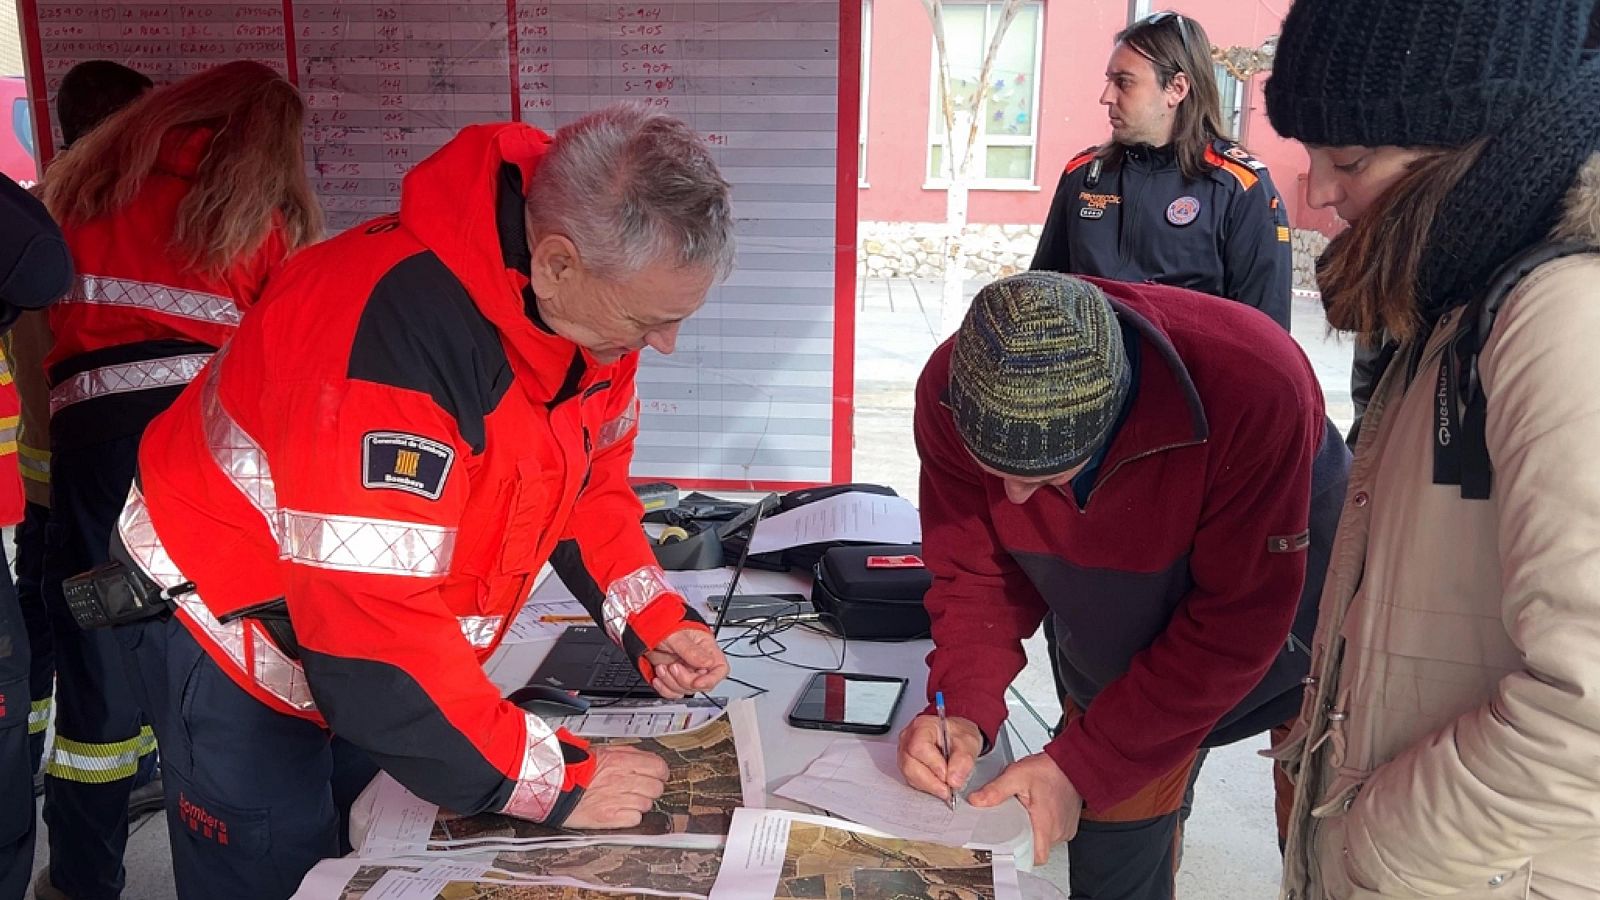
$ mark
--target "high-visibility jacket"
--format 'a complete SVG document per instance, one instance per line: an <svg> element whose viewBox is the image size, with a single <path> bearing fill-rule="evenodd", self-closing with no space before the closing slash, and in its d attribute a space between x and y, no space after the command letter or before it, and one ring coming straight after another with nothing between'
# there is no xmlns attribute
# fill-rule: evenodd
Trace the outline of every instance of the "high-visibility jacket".
<svg viewBox="0 0 1600 900"><path fill-rule="evenodd" d="M8 354L0 348L0 525L14 525L22 520L25 509L24 487L19 466L18 442L21 408L20 396L14 380L11 361Z"/></svg>
<svg viewBox="0 0 1600 900"><path fill-rule="evenodd" d="M73 272L66 242L42 203L10 179L0 175L0 324L0 331L14 323L26 311L39 310L56 301L72 284ZM24 509L23 488L18 465L18 434L21 406L9 347L0 357L0 525L12 525L22 520Z"/></svg>
<svg viewBox="0 0 1600 900"><path fill-rule="evenodd" d="M325 724L363 749L413 793L460 813L495 811L546 822L564 817L593 770L583 742L504 701L482 670L547 560L608 632L649 671L642 654L678 628L704 628L656 566L641 527L642 507L626 481L636 431L635 354L608 365L541 325L530 285L523 188L545 151L547 136L521 124L471 126L407 175L398 215L382 217L296 255L272 281L227 348L145 435L138 483L118 530L131 556L164 586L192 579L197 591L181 596L179 616L208 652L247 691L274 709Z"/></svg>
<svg viewBox="0 0 1600 900"><path fill-rule="evenodd" d="M283 260L288 250L281 228L275 225L261 246L220 275L206 274L170 245L178 212L209 149L214 132L206 127L170 131L164 139L157 164L131 202L112 213L63 229L78 273L75 288L49 311L54 343L44 361L49 380L52 446L58 450L140 433L151 417L167 406L234 331L244 311L256 301L268 273Z"/></svg>

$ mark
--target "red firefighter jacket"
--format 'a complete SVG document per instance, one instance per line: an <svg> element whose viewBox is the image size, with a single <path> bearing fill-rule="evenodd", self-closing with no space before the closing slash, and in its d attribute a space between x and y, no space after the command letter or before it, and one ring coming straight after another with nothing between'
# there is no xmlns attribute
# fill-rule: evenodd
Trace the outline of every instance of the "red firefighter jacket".
<svg viewBox="0 0 1600 900"><path fill-rule="evenodd" d="M480 667L522 605L547 559L595 617L637 660L677 627L702 627L656 566L640 526L642 509L626 480L636 428L635 355L607 365L542 326L528 280L529 250L523 222L523 190L549 139L525 125L469 127L405 178L399 216L383 217L297 255L274 280L226 350L149 430L140 455L141 481L119 528L130 554L164 585L191 578L198 590L181 598L180 617L210 653L247 691L279 711L323 721L420 796L462 813L495 810L547 822L565 816L594 765L582 742L502 700ZM297 648L270 637L263 623L286 612Z"/></svg>
<svg viewBox="0 0 1600 900"><path fill-rule="evenodd" d="M45 360L50 389L52 444L58 449L84 446L115 437L138 434L153 415L166 407L235 330L244 310L255 304L268 273L284 259L288 248L280 227L274 227L262 245L221 275L206 274L170 247L178 212L209 149L214 132L206 128L175 130L166 134L156 166L131 202L114 213L63 229L79 276L72 291L48 312L55 342Z"/></svg>

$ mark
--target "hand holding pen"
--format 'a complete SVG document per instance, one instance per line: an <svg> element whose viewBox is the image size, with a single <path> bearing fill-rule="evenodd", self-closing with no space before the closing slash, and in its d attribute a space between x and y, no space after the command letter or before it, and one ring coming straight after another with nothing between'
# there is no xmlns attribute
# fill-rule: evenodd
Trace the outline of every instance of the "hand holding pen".
<svg viewBox="0 0 1600 900"><path fill-rule="evenodd" d="M944 800L953 810L956 792L964 787L971 775L983 746L983 738L975 723L959 716L939 717L936 694L935 713L917 716L900 734L898 760L901 771L909 785Z"/></svg>

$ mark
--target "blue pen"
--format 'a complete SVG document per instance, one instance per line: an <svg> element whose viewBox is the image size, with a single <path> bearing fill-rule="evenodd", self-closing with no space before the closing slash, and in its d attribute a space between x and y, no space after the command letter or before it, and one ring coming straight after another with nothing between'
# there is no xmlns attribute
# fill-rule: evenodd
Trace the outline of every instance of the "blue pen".
<svg viewBox="0 0 1600 900"><path fill-rule="evenodd" d="M936 710L939 722L942 748L946 766L946 778L948 778L951 747L948 730L944 697L942 691L938 691L935 700ZM952 812L955 808L955 789L947 786L948 793L947 804Z"/></svg>

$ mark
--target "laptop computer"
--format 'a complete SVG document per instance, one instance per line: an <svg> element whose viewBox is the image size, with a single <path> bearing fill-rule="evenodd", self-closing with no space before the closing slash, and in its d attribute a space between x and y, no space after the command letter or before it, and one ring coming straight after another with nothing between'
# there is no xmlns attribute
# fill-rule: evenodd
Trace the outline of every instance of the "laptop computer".
<svg viewBox="0 0 1600 900"><path fill-rule="evenodd" d="M614 643L601 626L568 626L556 641L527 684L545 685L593 697L653 696L652 690L639 673L632 659ZM750 544L767 505L764 499L754 507L750 538L745 543L717 609L712 629L714 637L719 636L748 557ZM743 524L734 519L730 532Z"/></svg>

